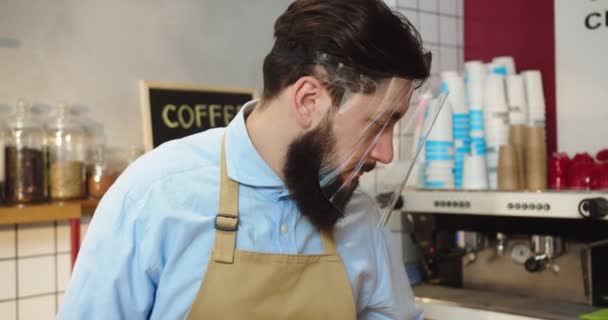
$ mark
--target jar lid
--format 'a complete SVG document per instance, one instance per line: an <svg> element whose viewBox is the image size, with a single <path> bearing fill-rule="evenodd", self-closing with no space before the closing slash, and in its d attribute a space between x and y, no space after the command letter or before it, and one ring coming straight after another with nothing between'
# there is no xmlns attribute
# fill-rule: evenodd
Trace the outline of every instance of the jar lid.
<svg viewBox="0 0 608 320"><path fill-rule="evenodd" d="M5 122L7 127L12 128L18 129L31 128L42 128L42 125L38 119L33 114L31 110L31 105L24 99L19 99L15 111L11 116L7 117Z"/></svg>
<svg viewBox="0 0 608 320"><path fill-rule="evenodd" d="M84 128L78 118L73 115L71 108L67 103L61 102L56 105L49 121L45 124L48 129L67 129L79 131L84 131Z"/></svg>

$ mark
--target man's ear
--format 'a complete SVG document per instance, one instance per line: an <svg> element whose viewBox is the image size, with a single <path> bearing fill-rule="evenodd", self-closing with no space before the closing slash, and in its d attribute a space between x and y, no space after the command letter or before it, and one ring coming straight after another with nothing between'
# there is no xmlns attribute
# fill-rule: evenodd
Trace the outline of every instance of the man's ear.
<svg viewBox="0 0 608 320"><path fill-rule="evenodd" d="M329 104L327 102L329 98L327 91L319 80L310 76L300 77L293 85L294 89L293 103L294 109L294 114L297 122L303 129L307 129L319 122L326 110Z"/></svg>

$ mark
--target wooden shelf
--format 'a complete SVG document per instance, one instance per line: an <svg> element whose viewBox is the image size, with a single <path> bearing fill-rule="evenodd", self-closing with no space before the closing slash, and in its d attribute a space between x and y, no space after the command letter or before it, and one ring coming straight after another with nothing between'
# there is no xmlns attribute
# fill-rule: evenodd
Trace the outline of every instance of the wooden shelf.
<svg viewBox="0 0 608 320"><path fill-rule="evenodd" d="M94 200L84 200L82 201L56 202L39 204L25 205L21 205L6 207L0 207L0 225L32 223L53 221L73 219L77 219L84 215L91 214L94 212L98 202Z"/></svg>

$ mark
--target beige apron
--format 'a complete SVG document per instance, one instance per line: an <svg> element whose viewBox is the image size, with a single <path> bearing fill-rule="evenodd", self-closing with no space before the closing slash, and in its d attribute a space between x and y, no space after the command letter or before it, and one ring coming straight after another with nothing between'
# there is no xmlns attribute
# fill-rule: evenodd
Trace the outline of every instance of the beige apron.
<svg viewBox="0 0 608 320"><path fill-rule="evenodd" d="M351 320L356 318L356 311L352 291L343 262L337 253L332 233L323 231L321 237L324 253L319 255L287 255L259 253L234 249L238 225L238 183L228 178L226 168L224 145L222 141L221 162L220 197L219 212L216 217L216 227L214 247L203 282L195 299L188 318L198 320L223 319L295 319L320 319Z"/></svg>

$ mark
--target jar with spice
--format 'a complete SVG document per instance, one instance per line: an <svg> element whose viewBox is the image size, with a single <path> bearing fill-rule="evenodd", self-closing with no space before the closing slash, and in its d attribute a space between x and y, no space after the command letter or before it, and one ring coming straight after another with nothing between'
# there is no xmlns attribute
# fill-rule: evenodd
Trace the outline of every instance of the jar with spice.
<svg viewBox="0 0 608 320"><path fill-rule="evenodd" d="M57 106L54 114L48 122L47 127L49 158L49 193L51 200L66 200L86 197L86 173L85 160L86 154L84 153L86 136L83 127L71 113L69 108L66 104L62 103Z"/></svg>
<svg viewBox="0 0 608 320"><path fill-rule="evenodd" d="M4 152L5 162L4 168L6 173L6 200L12 203L30 203L44 201L47 195L46 184L46 136L41 122L32 114L30 105L23 100L19 100L15 113L6 119L6 126L7 126Z"/></svg>
<svg viewBox="0 0 608 320"><path fill-rule="evenodd" d="M101 199L118 177L120 173L120 165L118 159L115 159L109 149L103 145L99 145L92 149L91 155L88 166L87 175L87 184L89 196L94 199Z"/></svg>

